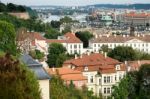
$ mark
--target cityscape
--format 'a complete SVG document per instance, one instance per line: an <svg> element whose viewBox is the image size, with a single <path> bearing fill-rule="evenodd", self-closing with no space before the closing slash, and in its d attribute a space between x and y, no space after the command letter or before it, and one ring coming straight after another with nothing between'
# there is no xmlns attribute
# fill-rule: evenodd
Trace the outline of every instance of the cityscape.
<svg viewBox="0 0 150 99"><path fill-rule="evenodd" d="M115 0L117 1L110 0L106 1L102 0L54 0L56 1L48 0L32 0L28 1L18 0L0 0L0 80L0 99L150 99L150 0L145 0L141 1L137 0Z"/></svg>

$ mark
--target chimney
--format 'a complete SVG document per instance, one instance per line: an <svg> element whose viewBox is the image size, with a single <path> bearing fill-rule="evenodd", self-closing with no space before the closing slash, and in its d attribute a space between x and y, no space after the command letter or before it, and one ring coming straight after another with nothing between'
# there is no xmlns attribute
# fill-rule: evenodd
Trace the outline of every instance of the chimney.
<svg viewBox="0 0 150 99"><path fill-rule="evenodd" d="M107 57L107 52L105 52L104 54L105 60Z"/></svg>
<svg viewBox="0 0 150 99"><path fill-rule="evenodd" d="M75 54L75 59L78 59L77 54Z"/></svg>
<svg viewBox="0 0 150 99"><path fill-rule="evenodd" d="M140 60L138 60L138 64L140 67L141 63Z"/></svg>
<svg viewBox="0 0 150 99"><path fill-rule="evenodd" d="M87 55L90 56L90 52L87 52Z"/></svg>
<svg viewBox="0 0 150 99"><path fill-rule="evenodd" d="M137 34L138 37L140 37L140 34Z"/></svg>
<svg viewBox="0 0 150 99"><path fill-rule="evenodd" d="M125 37L125 35L123 34L124 39Z"/></svg>
<svg viewBox="0 0 150 99"><path fill-rule="evenodd" d="M108 39L109 35L109 34L106 35Z"/></svg>
<svg viewBox="0 0 150 99"><path fill-rule="evenodd" d="M95 38L98 38L97 34L95 34Z"/></svg>
<svg viewBox="0 0 150 99"><path fill-rule="evenodd" d="M80 58L82 58L82 54L81 53Z"/></svg>
<svg viewBox="0 0 150 99"><path fill-rule="evenodd" d="M116 34L114 34L114 37L116 37Z"/></svg>
<svg viewBox="0 0 150 99"><path fill-rule="evenodd" d="M127 67L127 61L124 62Z"/></svg>
<svg viewBox="0 0 150 99"><path fill-rule="evenodd" d="M52 71L55 72L55 68L53 66Z"/></svg>

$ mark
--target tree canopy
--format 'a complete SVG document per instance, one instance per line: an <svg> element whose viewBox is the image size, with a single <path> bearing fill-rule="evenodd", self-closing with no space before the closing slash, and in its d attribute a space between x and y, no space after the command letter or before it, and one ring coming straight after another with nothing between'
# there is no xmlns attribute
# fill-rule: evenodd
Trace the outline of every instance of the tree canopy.
<svg viewBox="0 0 150 99"><path fill-rule="evenodd" d="M20 60L18 60L13 57L13 58L8 54L4 55L6 56L0 56L0 77L1 81L0 82L0 98L3 99L41 99L39 87L39 85L33 73L26 68L26 66L25 66L18 61Z"/></svg>
<svg viewBox="0 0 150 99"><path fill-rule="evenodd" d="M5 52L7 52L11 54L16 55L17 51L17 47L15 42L16 38L16 33L13 25L9 23L4 21L0 21L0 50L1 50Z"/></svg>
<svg viewBox="0 0 150 99"><path fill-rule="evenodd" d="M135 60L136 58L136 54L132 47L129 47L119 46L115 48L108 53L108 56L118 60L122 62L124 61Z"/></svg>
<svg viewBox="0 0 150 99"><path fill-rule="evenodd" d="M50 90L54 90L52 91L50 91L50 95L51 93L50 98L53 99L100 99L102 98L97 98L96 95L95 97L91 91L88 91L88 90L84 85L82 90L80 90L76 89L73 83L71 82L73 81L71 81L69 86L64 85L64 81L62 80L61 79L59 76L53 76L51 79L50 86Z"/></svg>
<svg viewBox="0 0 150 99"><path fill-rule="evenodd" d="M50 29L47 29L45 34L44 37L46 37L48 39L58 39L56 38L62 34L58 31L59 30L52 28L48 28Z"/></svg>
<svg viewBox="0 0 150 99"><path fill-rule="evenodd" d="M65 51L66 53L66 48L62 46L64 45L57 43L53 43L49 45L49 49L48 50L49 54L47 56L47 62L50 68L51 67L58 67L62 66L62 63L66 60L66 56Z"/></svg>
<svg viewBox="0 0 150 99"><path fill-rule="evenodd" d="M84 48L88 47L89 45L89 41L93 36L90 32L86 31L82 31L84 32L76 32L75 34L83 43Z"/></svg>
<svg viewBox="0 0 150 99"><path fill-rule="evenodd" d="M119 86L114 86L113 89L114 90L111 97L115 99L128 99L126 98L131 99L149 99L150 97L150 90L149 92L150 88L150 64L145 64L143 65L142 65L139 71L132 72L128 73L126 77L124 77L118 85Z"/></svg>

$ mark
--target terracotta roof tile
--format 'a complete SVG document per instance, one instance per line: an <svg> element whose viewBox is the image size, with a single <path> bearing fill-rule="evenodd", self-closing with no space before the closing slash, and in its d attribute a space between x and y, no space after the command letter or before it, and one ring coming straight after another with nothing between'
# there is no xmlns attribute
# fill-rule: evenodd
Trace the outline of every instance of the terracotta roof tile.
<svg viewBox="0 0 150 99"><path fill-rule="evenodd" d="M58 73L61 77L62 79L66 81L69 80L87 80L87 78L83 76L81 71L75 70L68 68L63 67L61 68L55 68L53 71L53 68L48 69L48 73L52 75L56 75L57 73L58 71Z"/></svg>
<svg viewBox="0 0 150 99"><path fill-rule="evenodd" d="M75 70L84 71L85 71L85 67L89 68L88 69L87 71L98 71L102 73L115 73L116 71L115 67L118 63L120 66L120 70L118 71L126 71L126 66L122 63L117 60L113 59L109 57L106 57L105 59L104 55L98 53L94 53L90 55L83 55L82 58L68 60L64 62L64 67L70 64L70 65L75 66Z"/></svg>

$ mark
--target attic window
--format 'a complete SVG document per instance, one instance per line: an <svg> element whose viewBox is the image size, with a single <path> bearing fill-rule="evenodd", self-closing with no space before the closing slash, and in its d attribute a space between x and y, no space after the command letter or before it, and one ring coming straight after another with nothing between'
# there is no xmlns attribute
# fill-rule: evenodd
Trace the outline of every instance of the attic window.
<svg viewBox="0 0 150 99"><path fill-rule="evenodd" d="M116 66L116 70L120 70L120 65L118 63Z"/></svg>
<svg viewBox="0 0 150 99"><path fill-rule="evenodd" d="M86 65L84 68L84 71L88 71L88 67Z"/></svg>

